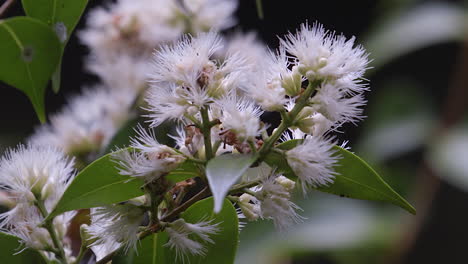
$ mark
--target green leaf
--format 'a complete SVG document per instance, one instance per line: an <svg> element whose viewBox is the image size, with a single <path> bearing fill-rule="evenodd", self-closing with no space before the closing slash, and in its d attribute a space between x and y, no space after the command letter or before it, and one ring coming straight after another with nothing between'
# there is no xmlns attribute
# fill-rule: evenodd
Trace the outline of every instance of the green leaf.
<svg viewBox="0 0 468 264"><path fill-rule="evenodd" d="M209 161L206 167L206 174L210 188L214 198L215 203L214 210L215 212L219 212L222 207L224 199L230 187L237 182L237 181L255 161L255 157L251 155L241 154L225 154L214 158Z"/></svg>
<svg viewBox="0 0 468 264"><path fill-rule="evenodd" d="M120 175L116 166L117 164L113 161L110 153L100 158L92 163L81 171L70 184L54 209L47 218L52 217L67 211L94 207L121 202L145 194L141 189L144 183L142 181L132 177ZM122 151L128 151L128 149L123 149Z"/></svg>
<svg viewBox="0 0 468 264"><path fill-rule="evenodd" d="M52 74L55 70L58 64L60 57L60 43L54 32L45 24L37 20L26 17L15 17L7 20L0 21L0 80L23 91L29 98L41 122L45 122L44 97L44 93L48 82Z"/></svg>
<svg viewBox="0 0 468 264"><path fill-rule="evenodd" d="M199 176L200 176L200 174L198 166L194 163L190 161L185 161L177 168L165 176L167 180L171 181L171 182L175 183Z"/></svg>
<svg viewBox="0 0 468 264"><path fill-rule="evenodd" d="M214 243L209 243L203 242L207 253L205 256L189 256L185 263L196 264L216 264L221 263L225 264L234 263L235 256L237 251L239 234L238 227L238 220L235 208L226 198L224 201L223 208L218 214L214 214L213 209L213 205L214 199L210 197L194 204L185 211L181 216L187 223L196 223L202 221L208 221L213 219L213 224L217 223L220 230L218 233L210 236ZM153 252L157 253L150 258L157 262L140 262L143 263L184 263L179 259L177 259L175 251L164 245L168 242L168 236L166 232L158 233L158 240L156 244L152 244L157 246Z"/></svg>
<svg viewBox="0 0 468 264"><path fill-rule="evenodd" d="M71 34L78 22L89 0L22 0L23 7L27 15L42 21L51 27L57 35L61 43L60 56L60 61L62 59L64 48ZM59 63L53 75L52 81L52 85L54 92L58 92L60 85L61 63Z"/></svg>
<svg viewBox="0 0 468 264"><path fill-rule="evenodd" d="M403 198L390 187L367 163L356 155L338 146L333 147L340 159L334 170L339 174L336 175L333 183L328 186L317 187L317 190L333 194L351 198L368 200L383 201L392 203L404 209L413 214L417 211ZM285 157L277 153L270 157L264 160L272 167L277 167L280 172L284 172L285 176L295 178L297 177L289 166L285 166L284 161L287 164ZM300 140L291 140L278 145L277 148L284 150L288 150L293 148L302 141Z"/></svg>
<svg viewBox="0 0 468 264"><path fill-rule="evenodd" d="M25 249L27 250L22 251L23 246L19 243L19 238L2 232L0 232L0 258L2 263L15 264L38 263L44 263L43 259L37 252L30 249ZM21 251L21 253L17 252Z"/></svg>

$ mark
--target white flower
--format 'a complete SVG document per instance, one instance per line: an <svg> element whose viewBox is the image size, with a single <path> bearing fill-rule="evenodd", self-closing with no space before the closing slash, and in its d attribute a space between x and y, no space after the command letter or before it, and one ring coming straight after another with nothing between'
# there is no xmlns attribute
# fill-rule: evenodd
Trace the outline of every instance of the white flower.
<svg viewBox="0 0 468 264"><path fill-rule="evenodd" d="M215 234L219 231L219 223L213 224L209 221L201 221L195 224L187 223L182 219L178 219L170 224L170 227L165 229L169 237L169 241L165 245L176 252L176 258L184 261L187 255L206 255L206 250L203 243L215 243L209 236ZM193 238L199 238L196 240Z"/></svg>
<svg viewBox="0 0 468 264"><path fill-rule="evenodd" d="M311 100L313 104L312 108L330 120L335 128L339 127L344 123L350 122L354 124L363 119L364 117L362 114L363 110L362 107L366 104L366 100L362 94L357 94L353 96L346 94L346 90L342 87L332 84L326 83L319 87L315 96Z"/></svg>
<svg viewBox="0 0 468 264"><path fill-rule="evenodd" d="M354 47L354 37L348 40L343 35L337 36L332 32L326 31L322 25L316 23L311 27L307 24L301 25L301 29L295 34L289 34L285 40L281 40L281 45L285 47L287 51L298 59L298 63L299 71L311 81L318 79L334 80L342 78L349 78L351 75L353 79L357 79L361 78L368 65L368 56L364 49L360 46Z"/></svg>
<svg viewBox="0 0 468 264"><path fill-rule="evenodd" d="M178 126L176 130L176 135L171 136L175 141L178 150L185 154L185 155L192 156L204 147L203 135L199 129L193 125L185 125L183 126Z"/></svg>
<svg viewBox="0 0 468 264"><path fill-rule="evenodd" d="M156 126L167 120L188 121L185 117L199 118L197 114L202 108L237 88L244 79L241 73L248 67L244 59L239 54L234 54L226 59L223 64L219 66L211 58L214 52L222 47L220 39L214 32L202 33L195 38L185 37L174 46L163 46L155 54L153 66L150 76L152 87L146 99L148 105L147 109L150 113L151 126Z"/></svg>
<svg viewBox="0 0 468 264"><path fill-rule="evenodd" d="M180 92L178 92L184 88L178 88L174 83L154 86L147 92L145 99L148 104L146 110L150 112L146 116L150 118L151 122L151 127L157 127L165 121L168 120L181 121L185 120L185 113L191 112L190 108L195 108L197 112L200 107L191 105L187 98L193 99L198 95L202 105L205 101L206 94L191 94L192 90L187 90L185 95Z"/></svg>
<svg viewBox="0 0 468 264"><path fill-rule="evenodd" d="M138 238L137 234L144 219L145 210L138 207L130 203L124 203L126 204L121 204L95 208L91 208L91 224L87 229L88 234L91 236L91 240L96 240L90 245L92 247L98 246L94 249L98 252L116 248L123 246L126 251L132 248L136 249Z"/></svg>
<svg viewBox="0 0 468 264"><path fill-rule="evenodd" d="M280 50L280 51L277 55L272 52L265 54L263 60L259 62L260 68L258 71L252 72L248 83L241 88L246 92L248 96L255 100L265 111L278 111L282 110L287 102L286 95L286 90L283 86L283 78L287 78L289 80L291 73L288 68L289 64L285 52Z"/></svg>
<svg viewBox="0 0 468 264"><path fill-rule="evenodd" d="M314 187L322 185L326 185L332 183L336 173L333 168L336 164L339 157L335 156L335 151L332 149L333 145L331 141L323 138L324 137L311 136L307 136L301 144L290 150L286 151L286 157L289 164L301 182L303 191L305 194L307 187Z"/></svg>
<svg viewBox="0 0 468 264"><path fill-rule="evenodd" d="M74 176L73 162L65 157L65 155L52 147L38 146L25 146L21 145L16 149L9 149L0 162L0 186L6 189L13 200L15 205L11 210L0 214L0 229L5 232L9 233L20 238L22 242L28 247L41 250L48 247L54 247L53 243L47 230L41 226L44 219L43 215L34 204L38 201L44 204L45 209L48 213L53 209L66 188L68 183ZM63 241L70 221L74 215L73 211L56 217L53 222L53 226L56 230L59 239Z"/></svg>
<svg viewBox="0 0 468 264"><path fill-rule="evenodd" d="M189 19L192 27L192 31L196 32L212 30L222 30L232 26L235 24L235 19L233 18L233 14L237 8L238 2L237 0L183 0L182 2L184 3L190 14Z"/></svg>
<svg viewBox="0 0 468 264"><path fill-rule="evenodd" d="M136 95L147 87L148 61L147 56L131 56L124 54L119 54L121 55L112 57L112 60L101 60L95 56L90 56L86 61L86 66L89 71L99 76L108 89L129 90L133 90Z"/></svg>
<svg viewBox="0 0 468 264"><path fill-rule="evenodd" d="M290 201L291 197L290 192L294 189L295 183L283 176L272 176L262 181L261 189L257 192L256 197L260 200L261 216L272 220L276 228L282 232L294 224L302 221L303 218L297 214L296 210L301 210L297 205Z"/></svg>
<svg viewBox="0 0 468 264"><path fill-rule="evenodd" d="M185 160L185 157L171 148L165 145L159 144L155 138L155 135L149 133L140 126L136 129L138 136L132 139L131 147L135 148L131 152L124 150L117 151L112 154L114 160L118 165L118 170L121 175L125 175L144 178L146 182L150 182L169 172L174 169Z"/></svg>
<svg viewBox="0 0 468 264"><path fill-rule="evenodd" d="M254 141L256 137L260 135L262 131L262 127L260 123L260 115L264 112L252 102L245 97L239 97L234 94L230 94L230 95L215 102L221 110L222 114L220 120L224 131L230 131L235 133L236 139L241 142Z"/></svg>
<svg viewBox="0 0 468 264"><path fill-rule="evenodd" d="M106 146L109 141L118 129L128 120L131 115L130 108L135 98L135 93L130 90L123 91L111 90L99 86L92 89L87 89L80 95L74 97L62 111L52 116L49 124L39 127L34 134L29 140L32 144L43 145L50 145L61 149L68 154L78 154L97 151Z"/></svg>
<svg viewBox="0 0 468 264"><path fill-rule="evenodd" d="M48 211L53 207L64 191L68 183L74 176L74 171L73 162L64 155L63 153L52 147L28 145L28 146L19 145L17 149L9 149L0 161L0 186L7 189L17 203L31 203L39 199L45 201Z"/></svg>
<svg viewBox="0 0 468 264"><path fill-rule="evenodd" d="M212 54L221 48L221 39L215 32L202 33L196 37L190 37L186 35L175 45L164 45L158 50L155 53L153 65L153 69L150 74L151 80L153 83L169 82L195 89L198 85L199 78L211 78L216 66L211 59Z"/></svg>
<svg viewBox="0 0 468 264"><path fill-rule="evenodd" d="M90 13L87 23L87 29L79 33L81 40L92 49L94 53L102 59L110 58L120 53L135 54L141 55L150 51L162 43L169 42L177 39L184 31L185 26L183 19L176 19L180 12L176 2L169 0L120 0L115 3L111 4L106 8L97 8Z"/></svg>

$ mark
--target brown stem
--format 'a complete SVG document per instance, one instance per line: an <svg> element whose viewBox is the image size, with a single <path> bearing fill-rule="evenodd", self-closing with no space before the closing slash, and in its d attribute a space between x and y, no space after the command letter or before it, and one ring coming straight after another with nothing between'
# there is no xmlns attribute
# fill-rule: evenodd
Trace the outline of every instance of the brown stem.
<svg viewBox="0 0 468 264"><path fill-rule="evenodd" d="M190 206L196 202L204 198L208 195L209 195L210 191L208 187L204 187L201 191L184 203L173 210L168 214L161 219L161 221L165 221L164 222L172 220L174 218Z"/></svg>

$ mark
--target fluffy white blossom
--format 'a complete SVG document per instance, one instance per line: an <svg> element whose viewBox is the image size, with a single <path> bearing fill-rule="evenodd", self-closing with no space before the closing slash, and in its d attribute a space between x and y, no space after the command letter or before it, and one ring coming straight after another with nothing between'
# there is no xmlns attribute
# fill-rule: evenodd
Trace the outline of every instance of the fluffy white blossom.
<svg viewBox="0 0 468 264"><path fill-rule="evenodd" d="M188 255L206 255L206 250L204 244L209 243L214 243L210 236L219 232L218 223L214 224L210 221L201 221L194 224L185 222L183 219L179 219L171 223L169 227L165 229L169 237L169 241L165 245L176 252L176 258L183 262Z"/></svg>
<svg viewBox="0 0 468 264"><path fill-rule="evenodd" d="M286 151L286 157L288 163L298 177L302 185L302 187L304 194L309 186L315 187L322 185L326 185L332 183L336 173L333 168L336 164L339 157L335 155L335 152L332 148L333 145L331 141L322 137L312 136L307 136L302 143L290 150Z"/></svg>
<svg viewBox="0 0 468 264"><path fill-rule="evenodd" d="M221 110L221 114L220 121L224 131L229 131L234 132L236 139L241 142L252 141L258 136L260 135L263 128L260 122L260 115L264 112L258 107L253 104L255 103L246 98L241 98L234 94L230 94L230 95L215 102Z"/></svg>
<svg viewBox="0 0 468 264"><path fill-rule="evenodd" d="M90 236L90 239L95 241L90 245L96 252L113 250L123 246L127 250L132 248L135 249L138 239L137 233L144 219L145 210L131 203L126 203L124 204L112 205L103 207L93 208L91 210L91 225L87 228L87 232ZM99 253L98 255L102 256L103 254Z"/></svg>
<svg viewBox="0 0 468 264"><path fill-rule="evenodd" d="M17 203L32 203L38 199L45 201L48 210L52 209L58 199L64 191L69 181L74 175L73 162L69 159L61 152L53 147L29 145L27 146L19 145L17 149L9 149L0 161L0 185L7 190Z"/></svg>
<svg viewBox="0 0 468 264"><path fill-rule="evenodd" d="M131 114L130 108L135 98L135 93L129 90L125 91L110 90L99 86L92 89L87 89L80 95L76 96L70 100L67 106L60 112L51 116L49 124L39 127L29 141L34 144L43 145L50 145L58 148L69 154L78 154L97 151L106 146L109 141L120 127L130 118Z"/></svg>
<svg viewBox="0 0 468 264"><path fill-rule="evenodd" d="M196 37L185 37L179 42L173 46L167 45L163 46L155 54L150 79L152 83L152 87L146 98L148 105L147 109L150 113L151 126L156 126L167 120L185 120L187 115L195 119L200 109L213 102L216 98L220 98L238 87L243 80L241 73L248 67L243 58L235 54L226 59L223 64L219 65L211 58L214 52L221 48L221 39L213 32L208 33L202 33Z"/></svg>
<svg viewBox="0 0 468 264"><path fill-rule="evenodd" d="M54 247L52 240L48 231L41 226L44 219L43 213L50 212L54 207L65 190L68 183L74 176L73 162L62 153L54 148L42 146L25 146L21 145L16 149L12 149L8 150L0 162L0 186L6 189L13 200L15 205L11 210L0 214L0 229L15 236L19 237L26 247L42 250L48 247ZM74 215L73 211L55 217L52 227L55 228L58 238L63 241L71 219ZM47 212L41 212L36 206L37 201L42 204Z"/></svg>
<svg viewBox="0 0 468 264"><path fill-rule="evenodd" d="M253 99L266 111L278 111L282 110L287 102L285 85L284 84L283 79L288 80L291 78L291 73L288 68L289 62L283 49L278 53L268 52L260 62L258 63L260 68L249 76L250 80L246 85L242 87L246 94ZM299 89L300 87L301 78L299 75Z"/></svg>
<svg viewBox="0 0 468 264"><path fill-rule="evenodd" d="M322 25L316 23L311 27L307 24L301 25L301 29L295 34L289 34L285 40L281 40L281 44L286 48L289 53L298 59L298 63L299 71L311 81L316 79L325 80L334 80L342 78L350 78L357 79L361 78L368 65L368 55L362 47L354 45L354 37L348 40L342 35L336 36L334 32L326 31Z"/></svg>
<svg viewBox="0 0 468 264"><path fill-rule="evenodd" d="M158 143L154 134L148 132L141 127L138 127L137 132L137 137L132 139L131 148L132 146L134 150L130 152L126 150L121 150L113 153L113 159L118 165L118 170L121 175L128 175L134 177L139 177L144 178L146 182L150 182L169 172L174 169L185 160L185 157L168 146Z"/></svg>
<svg viewBox="0 0 468 264"><path fill-rule="evenodd" d="M338 127L345 123L350 122L354 124L363 118L362 112L363 112L362 107L366 104L366 100L362 94L356 94L352 96L346 94L346 89L336 85L325 83L319 87L317 93L312 99L312 108L332 122L334 127Z"/></svg>

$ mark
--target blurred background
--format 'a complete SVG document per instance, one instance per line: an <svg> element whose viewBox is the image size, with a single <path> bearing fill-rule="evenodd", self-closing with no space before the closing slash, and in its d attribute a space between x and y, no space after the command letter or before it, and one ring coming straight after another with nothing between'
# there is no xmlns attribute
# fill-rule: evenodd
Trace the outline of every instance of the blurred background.
<svg viewBox="0 0 468 264"><path fill-rule="evenodd" d="M349 140L352 151L362 157L398 192L402 194L418 210L415 217L399 208L381 203L348 199L315 192L306 197L298 196L296 200L304 210L305 221L283 234L276 233L271 223L266 221L250 223L242 230L237 263L314 263L318 264L361 263L466 263L466 246L468 241L468 126L466 111L468 102L468 3L461 1L371 0L353 1L263 1L264 20L258 18L255 0L241 0L237 13L239 24L234 30L253 31L272 48L277 48L278 36L294 30L305 21L322 23L326 28L348 36L353 36L371 53L372 67L365 76L370 80L371 91L367 93L366 119L357 126L346 126L342 138ZM17 144L31 134L38 121L26 95L0 82L1 95L0 100L0 151ZM67 98L98 79L83 70L83 60L88 52L74 34L67 46L63 62L62 89L55 95L49 88L46 98L47 113L54 113L62 107ZM21 6L17 2L7 15L22 15ZM93 0L88 4L87 11L106 1ZM76 29L84 28L86 12Z"/></svg>

